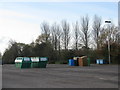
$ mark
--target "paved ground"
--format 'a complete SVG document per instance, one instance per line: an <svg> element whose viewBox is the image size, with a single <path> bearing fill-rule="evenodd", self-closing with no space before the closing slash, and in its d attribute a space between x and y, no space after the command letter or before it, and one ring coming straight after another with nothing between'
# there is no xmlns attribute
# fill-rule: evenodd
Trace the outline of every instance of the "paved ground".
<svg viewBox="0 0 120 90"><path fill-rule="evenodd" d="M2 89L2 65L0 65L0 89Z"/></svg>
<svg viewBox="0 0 120 90"><path fill-rule="evenodd" d="M56 64L58 65L50 64L46 66L48 67L46 68L41 68L23 69L14 68L16 67L13 65L3 65L3 84L3 88L118 88L118 66L116 65L93 65L85 67L75 66L62 65Z"/></svg>

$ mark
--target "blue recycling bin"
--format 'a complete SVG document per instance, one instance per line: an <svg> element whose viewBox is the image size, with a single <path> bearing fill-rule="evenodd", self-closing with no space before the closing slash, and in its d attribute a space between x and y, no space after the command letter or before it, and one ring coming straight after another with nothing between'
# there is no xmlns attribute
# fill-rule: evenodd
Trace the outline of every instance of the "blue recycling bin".
<svg viewBox="0 0 120 90"><path fill-rule="evenodd" d="M96 62L96 64L99 64L99 59L97 59Z"/></svg>
<svg viewBox="0 0 120 90"><path fill-rule="evenodd" d="M97 59L96 62L96 64L105 64L105 60L101 59Z"/></svg>
<svg viewBox="0 0 120 90"><path fill-rule="evenodd" d="M69 66L75 66L75 64L74 59L69 59Z"/></svg>
<svg viewBox="0 0 120 90"><path fill-rule="evenodd" d="M103 59L100 59L99 62L101 64L103 64Z"/></svg>

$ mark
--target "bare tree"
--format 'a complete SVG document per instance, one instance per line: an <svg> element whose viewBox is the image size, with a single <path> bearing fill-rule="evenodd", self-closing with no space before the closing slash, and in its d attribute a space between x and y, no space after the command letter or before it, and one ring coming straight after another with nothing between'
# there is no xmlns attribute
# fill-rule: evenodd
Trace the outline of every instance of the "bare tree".
<svg viewBox="0 0 120 90"><path fill-rule="evenodd" d="M57 31L57 27L56 23L54 23L51 28L51 38L52 44L54 48L54 50L57 50L57 41L58 43L57 38L57 34L56 36Z"/></svg>
<svg viewBox="0 0 120 90"><path fill-rule="evenodd" d="M99 49L99 38L101 27L101 18L96 15L94 16L93 27L92 25L93 29L93 35L95 43L96 43L97 49Z"/></svg>
<svg viewBox="0 0 120 90"><path fill-rule="evenodd" d="M107 42L107 38L108 34L106 31L108 30L104 28L104 27L102 28L101 29L99 39L99 47L103 47L101 46L103 45Z"/></svg>
<svg viewBox="0 0 120 90"><path fill-rule="evenodd" d="M113 24L109 24L111 25L107 25L107 27L103 27L100 32L99 39L99 45L100 47L106 43L108 42L108 34L109 36L109 40L110 44L117 42L118 42L119 34L119 32L118 27L117 27Z"/></svg>
<svg viewBox="0 0 120 90"><path fill-rule="evenodd" d="M63 20L62 23L62 39L65 51L66 49L67 51L70 40L70 29L69 22L68 24L66 20Z"/></svg>
<svg viewBox="0 0 120 90"><path fill-rule="evenodd" d="M56 60L60 60L61 58L60 59L61 51L60 53L61 47L61 36L62 32L59 25L57 24L56 23L56 22L52 25L51 30L51 42L54 48L54 52L55 51L54 57Z"/></svg>
<svg viewBox="0 0 120 90"><path fill-rule="evenodd" d="M111 42L116 42L116 36L118 32L118 27L116 27L113 23L110 28L110 42L113 43Z"/></svg>
<svg viewBox="0 0 120 90"><path fill-rule="evenodd" d="M119 30L116 34L116 41L120 46L120 32Z"/></svg>
<svg viewBox="0 0 120 90"><path fill-rule="evenodd" d="M77 20L76 22L73 26L74 34L75 45L75 49L78 50L78 45L79 47L78 43L79 44L80 35L78 22Z"/></svg>
<svg viewBox="0 0 120 90"><path fill-rule="evenodd" d="M35 41L37 44L40 44L44 42L44 43L48 41L47 36L46 38L46 34L42 34L40 35L39 35Z"/></svg>
<svg viewBox="0 0 120 90"><path fill-rule="evenodd" d="M81 18L81 37L84 45L87 50L88 48L88 44L90 36L89 29L89 18L87 14L86 16Z"/></svg>
<svg viewBox="0 0 120 90"><path fill-rule="evenodd" d="M61 48L60 44L61 34L60 26L55 23L54 23L51 28L51 37L52 43L54 47L55 50L60 50L60 46Z"/></svg>
<svg viewBox="0 0 120 90"><path fill-rule="evenodd" d="M58 36L58 43L57 47L58 46L59 53L60 55L61 43L61 39L62 33L61 29L59 25L57 25L57 31L56 35Z"/></svg>
<svg viewBox="0 0 120 90"><path fill-rule="evenodd" d="M45 42L47 42L49 40L50 36L50 28L48 23L47 22L43 22L41 25L42 34L43 34L45 38Z"/></svg>

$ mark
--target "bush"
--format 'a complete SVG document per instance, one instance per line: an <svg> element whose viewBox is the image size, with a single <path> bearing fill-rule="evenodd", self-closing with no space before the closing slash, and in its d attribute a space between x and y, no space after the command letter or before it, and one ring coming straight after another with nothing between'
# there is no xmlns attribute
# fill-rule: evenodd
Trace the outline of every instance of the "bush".
<svg viewBox="0 0 120 90"><path fill-rule="evenodd" d="M68 64L68 62L66 61L61 61L60 64Z"/></svg>
<svg viewBox="0 0 120 90"><path fill-rule="evenodd" d="M49 62L47 63L49 64L55 64L55 61L51 61Z"/></svg>

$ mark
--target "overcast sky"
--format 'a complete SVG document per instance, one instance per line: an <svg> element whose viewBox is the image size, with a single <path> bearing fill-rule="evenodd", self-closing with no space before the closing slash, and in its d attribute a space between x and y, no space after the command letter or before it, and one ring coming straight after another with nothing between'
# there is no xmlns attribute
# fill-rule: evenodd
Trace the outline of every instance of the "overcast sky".
<svg viewBox="0 0 120 90"><path fill-rule="evenodd" d="M71 24L77 20L80 20L80 17L85 15L88 14L90 18L91 21L96 13L97 15L102 17L102 21L103 20L111 19L114 24L117 25L118 21L118 3L116 2L0 2L0 52L4 53L5 48L9 47L8 46L8 42L10 39L15 40L18 42L26 43L30 43L35 40L40 33L40 26L41 22L46 21L50 23L50 24L54 22L61 22L61 20L66 19Z"/></svg>

